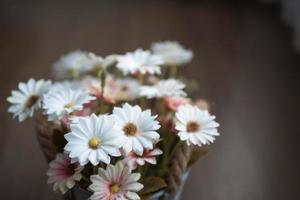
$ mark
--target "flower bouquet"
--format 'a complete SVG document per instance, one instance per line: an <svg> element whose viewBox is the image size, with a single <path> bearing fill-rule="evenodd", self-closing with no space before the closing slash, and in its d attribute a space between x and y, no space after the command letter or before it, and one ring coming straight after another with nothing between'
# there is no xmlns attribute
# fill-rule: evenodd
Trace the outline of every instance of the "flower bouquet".
<svg viewBox="0 0 300 200"><path fill-rule="evenodd" d="M27 82L18 84L18 90L13 90L8 100L11 104L9 110L20 122L29 117L35 116L35 120L38 139L44 154L49 162L48 179L48 184L52 185L54 190L62 193L64 199L82 200L84 199L101 200L130 199L179 199L181 191L190 168L199 158L207 153L207 149L202 146L212 143L219 134L217 128L219 124L215 121L215 117L208 112L208 104L203 100L194 101L187 96L195 89L193 81L187 80L177 75L177 68L190 62L193 56L192 52L176 42L167 41L152 44L150 50L139 49L122 55L112 55L101 57L90 52L80 51L75 51L62 56L53 66L54 82L42 80L31 79Z"/></svg>

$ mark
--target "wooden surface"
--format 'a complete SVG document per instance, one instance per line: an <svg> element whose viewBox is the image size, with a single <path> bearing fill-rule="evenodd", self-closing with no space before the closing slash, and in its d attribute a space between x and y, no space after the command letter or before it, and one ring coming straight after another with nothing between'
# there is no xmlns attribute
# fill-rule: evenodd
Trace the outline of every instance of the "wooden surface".
<svg viewBox="0 0 300 200"><path fill-rule="evenodd" d="M178 40L195 51L195 59L189 67L180 69L188 76L198 80L200 85L199 96L203 96L213 103L213 111L221 125L221 135L211 147L210 154L195 165L184 191L183 200L267 200L300 199L299 124L299 56L292 52L290 33L280 22L276 9L259 8L252 4L196 3L182 3L169 1L132 1L113 1L65 1L5 1L0 1L0 112L0 191L1 199L13 199L48 200L57 198L46 184L45 174L47 167L35 137L32 119L21 124L11 119L11 115L6 112L8 105L5 101L11 90L15 88L18 82L26 80L30 77L41 78L50 78L50 64L63 53L76 49L91 50L101 55L132 50L138 47L147 48L151 42L165 39Z"/></svg>

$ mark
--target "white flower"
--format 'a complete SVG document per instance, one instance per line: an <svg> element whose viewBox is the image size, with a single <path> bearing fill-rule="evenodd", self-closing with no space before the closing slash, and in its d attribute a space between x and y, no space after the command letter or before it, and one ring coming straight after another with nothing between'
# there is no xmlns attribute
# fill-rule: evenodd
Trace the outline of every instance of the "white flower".
<svg viewBox="0 0 300 200"><path fill-rule="evenodd" d="M186 93L182 90L185 88L185 84L177 80L173 79L168 79L166 80L162 80L160 81L156 84L152 86L141 86L140 89L140 96L145 96L148 98L153 98L158 97L158 98L171 96L176 97L182 96L186 96Z"/></svg>
<svg viewBox="0 0 300 200"><path fill-rule="evenodd" d="M83 105L95 99L95 97L90 95L88 92L85 92L81 89L75 90L71 89L68 87L59 86L59 91L57 87L53 87L55 88L49 90L49 92L44 95L44 102L43 107L45 110L45 114L49 115L48 116L48 120L53 120L62 119L65 115L73 113L74 111L78 111L83 109Z"/></svg>
<svg viewBox="0 0 300 200"><path fill-rule="evenodd" d="M82 75L96 68L102 67L103 59L103 58L94 54L89 52L82 51L76 50L78 51L74 51L62 56L58 61L54 63L53 68L54 66L54 76L56 79L60 79L77 78Z"/></svg>
<svg viewBox="0 0 300 200"><path fill-rule="evenodd" d="M144 74L148 73L151 74L159 74L161 73L160 69L160 65L164 64L163 63L163 61L160 56L151 54L150 51L145 51L141 49L137 49L136 51L127 53L124 55L118 57L117 59L118 63L117 63L116 67L124 73L122 74L134 74L137 72Z"/></svg>
<svg viewBox="0 0 300 200"><path fill-rule="evenodd" d="M129 167L125 165L120 161L114 166L109 164L106 169L99 168L97 175L92 175L91 178L92 184L88 187L94 192L90 199L93 200L139 200L140 198L137 193L137 192L143 188L142 184L137 182L141 176L139 173L131 173Z"/></svg>
<svg viewBox="0 0 300 200"><path fill-rule="evenodd" d="M215 117L209 114L207 110L203 111L196 106L192 106L190 104L179 106L177 113L176 111L176 116L177 120L175 129L179 131L178 134L181 140L186 141L189 146L191 144L200 146L214 142L216 136L220 136L219 135L217 128L219 125L215 120L214 122Z"/></svg>
<svg viewBox="0 0 300 200"><path fill-rule="evenodd" d="M123 100L128 100L130 101L136 99L139 95L139 90L140 84L137 80L129 78L125 78L127 79L119 79L118 81L121 86L121 93L125 94Z"/></svg>
<svg viewBox="0 0 300 200"><path fill-rule="evenodd" d="M17 115L20 122L25 120L28 116L32 117L34 113L34 111L41 107L42 98L43 94L47 91L51 84L51 82L49 81L40 80L36 81L34 79L30 79L27 83L20 82L18 86L19 90L13 90L11 96L7 98L7 101L13 104L9 107L8 112L12 113L15 118Z"/></svg>
<svg viewBox="0 0 300 200"><path fill-rule="evenodd" d="M157 162L156 161L156 156L161 155L163 152L159 149L158 148L151 150L145 149L144 153L141 156L134 153L135 152L130 152L123 161L126 164L133 170L137 168L138 165L142 166L146 164L145 163L153 164L154 166Z"/></svg>
<svg viewBox="0 0 300 200"><path fill-rule="evenodd" d="M111 116L105 116L105 115L97 117L94 113L90 116L86 117L81 117L77 118L76 123L72 123L70 127L72 131L64 136L68 142L64 149L68 152L70 152L69 157L79 161L82 166L86 164L90 161L93 165L97 165L100 161L109 164L111 159L110 156L121 156L119 149L123 143L123 137L122 133L114 128L114 121Z"/></svg>
<svg viewBox="0 0 300 200"><path fill-rule="evenodd" d="M159 122L154 119L158 116L151 116L151 110L142 111L140 107L136 105L137 106L132 106L127 103L125 103L122 108L115 107L113 110L113 115L116 121L116 126L124 135L126 139L122 147L125 153L127 154L132 151L139 155L143 154L144 149L153 149L153 142L157 141L161 136L156 132L160 127Z"/></svg>
<svg viewBox="0 0 300 200"><path fill-rule="evenodd" d="M58 190L63 194L75 186L77 180L79 182L82 177L81 173L80 173L83 169L83 167L79 167L79 163L74 163L72 164L70 159L67 154L64 154L60 153L56 155L56 159L50 162L49 165L50 168L47 172L47 176L49 176L47 183L49 184L53 184L53 190L56 191Z"/></svg>
<svg viewBox="0 0 300 200"><path fill-rule="evenodd" d="M154 54L160 55L162 57L165 64L165 65L172 66L180 66L185 64L191 61L193 57L193 52L190 50L185 49L182 45L175 41L166 41L164 42L158 42L151 45L151 48Z"/></svg>

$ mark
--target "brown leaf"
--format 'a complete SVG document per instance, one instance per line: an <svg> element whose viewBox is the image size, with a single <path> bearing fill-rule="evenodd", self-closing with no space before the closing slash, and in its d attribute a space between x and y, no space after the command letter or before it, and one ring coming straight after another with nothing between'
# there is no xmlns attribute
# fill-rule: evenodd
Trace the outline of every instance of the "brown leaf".
<svg viewBox="0 0 300 200"><path fill-rule="evenodd" d="M150 200L152 195L143 195L142 197L141 195L141 200Z"/></svg>
<svg viewBox="0 0 300 200"><path fill-rule="evenodd" d="M149 194L154 193L166 187L167 185L165 181L161 178L156 176L148 176L150 177L146 177L144 181L142 182L144 186L144 188L138 193L141 195L145 197L145 199L147 199Z"/></svg>
<svg viewBox="0 0 300 200"><path fill-rule="evenodd" d="M188 167L189 167L196 163L197 160L204 156L208 153L208 150L205 148L197 148L193 149L190 159L188 163Z"/></svg>

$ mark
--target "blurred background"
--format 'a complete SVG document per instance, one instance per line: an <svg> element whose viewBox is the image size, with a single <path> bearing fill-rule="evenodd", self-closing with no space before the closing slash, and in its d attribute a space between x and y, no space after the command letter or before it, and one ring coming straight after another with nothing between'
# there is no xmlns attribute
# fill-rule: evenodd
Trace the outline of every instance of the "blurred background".
<svg viewBox="0 0 300 200"><path fill-rule="evenodd" d="M124 0L91 0L87 1L29 0L24 1L8 0L0 0L0 136L0 191L1 199L13 199L44 200L59 199L46 184L46 175L47 165L37 142L32 119L20 124L7 113L8 104L5 99L16 86L18 82L27 80L31 77L38 78L50 78L51 64L63 53L76 49L92 51L100 55L130 51L139 47L148 48L151 42L165 40L177 40L194 51L195 58L190 66L179 69L187 76L197 80L200 86L197 96L206 98L212 105L212 111L221 125L220 129L221 135L210 148L210 153L196 164L184 190L183 200L271 200L300 199L300 151L299 106L300 100L299 57L297 33L300 28L300 2L296 0L243 1L173 0L138 0L134 1Z"/></svg>

